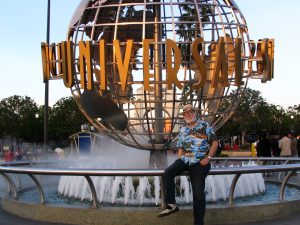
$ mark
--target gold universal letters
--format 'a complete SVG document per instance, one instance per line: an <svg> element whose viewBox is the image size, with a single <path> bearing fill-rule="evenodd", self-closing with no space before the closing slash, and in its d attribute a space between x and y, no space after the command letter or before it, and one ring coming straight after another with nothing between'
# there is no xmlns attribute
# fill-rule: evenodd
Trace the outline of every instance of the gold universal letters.
<svg viewBox="0 0 300 225"><path fill-rule="evenodd" d="M150 74L149 69L150 68L149 61L149 45L152 44L153 44L154 40L152 39L144 39L143 42L143 71L144 85L144 89L145 91L149 91L150 89L149 79L154 77L154 74Z"/></svg>
<svg viewBox="0 0 300 225"><path fill-rule="evenodd" d="M51 44L50 46L46 43L41 43L41 48L43 67L43 78L45 83L52 77L62 75L65 87L70 88L74 83L74 75L75 69L73 47L74 44L70 41L64 41L58 44ZM262 82L270 81L273 77L274 67L274 39L262 39L257 45L256 57L255 56L255 45L250 42L250 59L248 63L248 71L252 72L252 61L256 61L257 69L258 73L263 74ZM80 88L85 89L92 90L93 88L92 47L92 41L79 41L79 61L80 83ZM175 41L168 39L166 41L166 81L168 89L172 89L173 83L177 88L182 89L183 85L178 79L177 75L181 63L180 50ZM215 88L219 86L229 86L228 76L228 65L224 37L220 37L216 46L216 52L211 86ZM119 40L113 40L114 54L118 70L122 90L125 91L127 83L131 53L133 50L133 39L128 39L125 46L120 46ZM191 52L199 71L200 76L198 82L193 84L193 89L199 89L203 87L207 78L207 72L204 60L204 52L199 53L198 46L204 43L203 38L198 38L192 44ZM242 77L243 73L242 52L242 41L239 37L234 40L234 66L235 76L234 85L239 86L243 84ZM154 39L143 39L143 66L144 90L150 90L150 79L154 77L154 74L150 73L150 65L149 58L150 45L154 43ZM100 82L100 90L107 90L106 60L106 44L105 40L99 40L99 55L100 73L95 75ZM260 59L250 61L255 57Z"/></svg>
<svg viewBox="0 0 300 225"><path fill-rule="evenodd" d="M270 65L271 63L270 70L270 75L269 80L272 80L274 77L274 50L275 40L273 39L269 39L268 44L268 53L270 60Z"/></svg>
<svg viewBox="0 0 300 225"><path fill-rule="evenodd" d="M64 41L62 42L61 43L61 48L62 64L62 68L63 80L65 87L70 88L72 87L74 82L73 81L74 66L73 59L73 43L70 41Z"/></svg>
<svg viewBox="0 0 300 225"><path fill-rule="evenodd" d="M271 80L273 78L274 60L274 39L268 40L270 39L263 39L261 45L261 53L263 61L263 75L262 82L264 83Z"/></svg>
<svg viewBox="0 0 300 225"><path fill-rule="evenodd" d="M100 40L99 45L100 61L100 69L101 67L100 74L100 89L102 90L106 90L107 88L107 84L106 67L106 63L105 58L106 60L105 47L105 40Z"/></svg>
<svg viewBox="0 0 300 225"><path fill-rule="evenodd" d="M43 72L44 82L48 81L50 79L51 75L54 77L63 73L62 64L61 60L62 60L63 57L61 55L61 46L60 42L59 44L52 43L49 47L49 45L45 43L41 43L41 47L43 67Z"/></svg>
<svg viewBox="0 0 300 225"><path fill-rule="evenodd" d="M43 79L44 83L48 81L50 78L50 71L49 64L50 66L49 59L49 49L48 44L47 44L43 42L41 44L42 61L43 75Z"/></svg>
<svg viewBox="0 0 300 225"><path fill-rule="evenodd" d="M211 86L214 88L215 88L220 84L225 87L228 86L229 86L228 79L228 72L227 74L228 69L228 65L226 61L225 49L224 42L224 37L220 37L218 43L216 47L216 60L213 73ZM221 73L221 77L220 75Z"/></svg>
<svg viewBox="0 0 300 225"><path fill-rule="evenodd" d="M126 47L124 61L122 58L119 40L113 40L113 45L115 49L115 54L117 62L118 69L121 83L122 90L125 91L126 89L128 74L129 65L132 48L133 44L133 40L132 39L128 39L126 43Z"/></svg>
<svg viewBox="0 0 300 225"><path fill-rule="evenodd" d="M207 78L207 72L205 66L205 64L202 57L200 56L198 52L198 48L199 44L203 44L203 38L199 38L195 40L192 45L192 55L198 67L200 74L200 80L195 84L193 84L193 88L196 89L202 88L204 85Z"/></svg>
<svg viewBox="0 0 300 225"><path fill-rule="evenodd" d="M55 59L56 61L56 48L55 43L52 43L49 47L48 45L49 49L49 59L50 61L49 66L50 74L54 74L52 75L55 76L57 75L57 69Z"/></svg>
<svg viewBox="0 0 300 225"><path fill-rule="evenodd" d="M80 84L82 89L92 90L93 88L93 78L92 67L91 48L91 41L86 41L85 43L82 41L80 41L79 44L79 61L80 69L79 67L80 73ZM86 84L87 82L87 86Z"/></svg>
<svg viewBox="0 0 300 225"><path fill-rule="evenodd" d="M235 86L239 86L238 87L244 83L242 80L243 67L241 59L242 48L241 50L242 41L241 38L236 38L235 41L235 65L234 63L235 69Z"/></svg>
<svg viewBox="0 0 300 225"><path fill-rule="evenodd" d="M166 41L166 71L167 87L170 91L172 88L172 83L173 83L180 89L182 89L183 85L178 81L177 74L180 67L181 60L180 57L180 51L176 44L177 43L172 40L168 39ZM174 57L173 55L174 61L174 68L172 68L172 50L173 48Z"/></svg>

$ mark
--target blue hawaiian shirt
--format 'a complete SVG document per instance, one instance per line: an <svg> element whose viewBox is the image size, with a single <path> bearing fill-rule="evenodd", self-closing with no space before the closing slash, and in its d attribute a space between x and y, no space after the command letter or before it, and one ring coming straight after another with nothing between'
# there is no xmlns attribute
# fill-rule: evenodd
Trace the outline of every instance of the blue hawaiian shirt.
<svg viewBox="0 0 300 225"><path fill-rule="evenodd" d="M178 137L178 139L176 147L178 148L182 148L184 149L184 153L182 157L181 158L186 164L191 165L198 163L206 155L209 150L209 146L212 141L217 140L216 134L215 133L212 127L206 122L198 119L195 127L191 128L188 126L182 127L179 132Z"/></svg>

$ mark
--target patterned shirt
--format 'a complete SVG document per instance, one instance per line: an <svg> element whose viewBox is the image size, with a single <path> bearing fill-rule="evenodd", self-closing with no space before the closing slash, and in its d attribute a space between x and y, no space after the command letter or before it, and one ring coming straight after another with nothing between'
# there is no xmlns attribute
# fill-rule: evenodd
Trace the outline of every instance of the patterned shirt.
<svg viewBox="0 0 300 225"><path fill-rule="evenodd" d="M206 155L209 150L209 145L212 141L217 140L217 138L213 129L207 122L198 119L196 124L192 129L188 126L182 127L179 132L178 137L178 139L176 147L179 148L183 148L184 153L181 157L181 158L186 164L191 165L198 163L202 158L206 156Z"/></svg>

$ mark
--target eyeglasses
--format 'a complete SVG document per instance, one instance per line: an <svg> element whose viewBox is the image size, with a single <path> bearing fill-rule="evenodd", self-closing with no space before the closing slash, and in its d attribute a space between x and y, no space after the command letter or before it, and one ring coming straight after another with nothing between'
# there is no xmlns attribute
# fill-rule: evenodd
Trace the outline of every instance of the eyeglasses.
<svg viewBox="0 0 300 225"><path fill-rule="evenodd" d="M194 113L194 110L190 109L188 110L187 110L183 112L183 116L184 116Z"/></svg>

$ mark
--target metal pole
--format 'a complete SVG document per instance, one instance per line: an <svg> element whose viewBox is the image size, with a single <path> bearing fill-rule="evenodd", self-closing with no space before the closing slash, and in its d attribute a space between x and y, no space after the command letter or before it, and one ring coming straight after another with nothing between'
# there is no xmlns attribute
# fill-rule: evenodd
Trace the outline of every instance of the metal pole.
<svg viewBox="0 0 300 225"><path fill-rule="evenodd" d="M44 134L43 145L44 155L47 151L48 135L48 114L49 96L49 80L45 81L45 92L44 109ZM46 41L49 45L50 39L50 5L50 0L48 0L47 9L47 28Z"/></svg>
<svg viewBox="0 0 300 225"><path fill-rule="evenodd" d="M45 204L45 196L42 186L37 178L34 174L28 174L32 179L36 185L40 196L40 204Z"/></svg>
<svg viewBox="0 0 300 225"><path fill-rule="evenodd" d="M159 119L163 119L163 110L162 97L163 99L162 90L162 58L161 60L162 54L162 47L160 43L157 43L162 41L162 26L159 22L161 21L161 13L160 4L156 4L154 7L155 18L154 31L154 60L155 86L154 95L155 105L154 103L155 111L155 117L156 119L154 123L154 133L156 133L155 138L155 144L163 144L163 136L164 122ZM149 166L151 167L155 165L159 168L166 168L166 151L152 151L150 154L150 159ZM156 2L160 2L157 0L153 1ZM152 108L152 104L150 103L150 104Z"/></svg>
<svg viewBox="0 0 300 225"><path fill-rule="evenodd" d="M154 36L154 41L157 43L154 46L154 53L155 63L154 67L155 73L155 118L163 118L162 107L162 85L161 83L162 79L162 75L161 54L161 45L156 42L161 42L162 39L161 24L158 23L161 19L161 15L160 5L155 5L155 15ZM160 121L155 120L154 125L154 133L158 133L155 137L155 142L161 144L163 140L163 135L161 134L163 131L163 123L159 122Z"/></svg>
<svg viewBox="0 0 300 225"><path fill-rule="evenodd" d="M292 175L296 173L296 172L294 169L293 171L289 171L287 175L285 177L281 184L279 199L280 202L284 201L284 194L285 188L287 184L288 181Z"/></svg>
<svg viewBox="0 0 300 225"><path fill-rule="evenodd" d="M236 185L238 180L241 175L241 173L240 175L239 173L235 175L230 187L229 200L229 205L232 206L233 206L234 198L234 193Z"/></svg>
<svg viewBox="0 0 300 225"><path fill-rule="evenodd" d="M166 181L165 183L165 177L163 174L161 177L161 207L163 210L166 206L165 195L166 194L165 185Z"/></svg>

